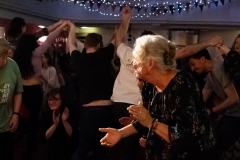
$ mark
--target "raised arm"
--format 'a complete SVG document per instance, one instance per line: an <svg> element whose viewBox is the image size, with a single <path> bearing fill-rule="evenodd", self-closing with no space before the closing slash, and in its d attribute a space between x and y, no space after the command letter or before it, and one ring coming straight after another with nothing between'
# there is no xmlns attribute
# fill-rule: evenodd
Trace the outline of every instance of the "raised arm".
<svg viewBox="0 0 240 160"><path fill-rule="evenodd" d="M74 24L70 22L68 22L68 24L70 27L70 29L68 37L68 43L70 55L71 55L72 51L77 50L76 43L75 45L76 40L75 33L76 28Z"/></svg>
<svg viewBox="0 0 240 160"><path fill-rule="evenodd" d="M226 46L227 45L221 44L217 46L223 53L224 54L228 54L229 53L231 49Z"/></svg>
<svg viewBox="0 0 240 160"><path fill-rule="evenodd" d="M50 33L56 29L58 27L62 25L64 21L62 20L59 21L45 28L48 30L49 34Z"/></svg>
<svg viewBox="0 0 240 160"><path fill-rule="evenodd" d="M50 33L56 29L58 27L65 21L61 20L53 24L46 28L42 28L42 29L35 33L34 33L36 40L43 36L48 36L49 34Z"/></svg>
<svg viewBox="0 0 240 160"><path fill-rule="evenodd" d="M58 37L62 30L67 24L67 21L66 21L62 23L62 25L57 28L50 34L49 35L44 43L35 49L33 54L35 55L33 56L40 57L41 57L42 54L46 52L50 45L52 44L53 40L54 40Z"/></svg>
<svg viewBox="0 0 240 160"><path fill-rule="evenodd" d="M129 24L131 17L131 8L129 7L124 7L122 10L122 22L118 30L117 31L115 40L116 42L116 47L117 49L119 45L124 42L124 40L126 36L129 25Z"/></svg>
<svg viewBox="0 0 240 160"><path fill-rule="evenodd" d="M212 46L216 46L220 44L222 44L222 38L218 36L214 36L214 37L207 41L202 42L197 44L189 45L180 49L176 51L175 59L177 60L180 59L193 55L198 52L208 47Z"/></svg>

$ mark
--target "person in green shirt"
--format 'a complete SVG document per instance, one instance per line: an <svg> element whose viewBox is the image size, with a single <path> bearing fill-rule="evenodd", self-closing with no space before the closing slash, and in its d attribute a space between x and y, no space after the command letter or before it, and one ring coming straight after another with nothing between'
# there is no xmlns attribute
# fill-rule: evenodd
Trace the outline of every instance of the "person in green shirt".
<svg viewBox="0 0 240 160"><path fill-rule="evenodd" d="M10 44L3 38L0 38L0 159L3 160L13 160L14 158L14 132L18 128L19 118L19 114L22 98L22 92L23 90L21 77L20 72L18 66L15 61L7 57Z"/></svg>

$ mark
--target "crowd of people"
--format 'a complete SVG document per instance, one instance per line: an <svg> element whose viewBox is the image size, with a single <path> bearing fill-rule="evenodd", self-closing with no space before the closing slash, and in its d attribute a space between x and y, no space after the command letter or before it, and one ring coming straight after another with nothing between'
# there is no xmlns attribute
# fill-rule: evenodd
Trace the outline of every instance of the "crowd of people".
<svg viewBox="0 0 240 160"><path fill-rule="evenodd" d="M117 159L126 160L132 160L137 159L140 147L144 147L147 160L188 160L223 159L224 153L229 152L229 148L235 146L240 138L240 105L239 101L240 87L240 35L237 36L231 49L227 47L220 36L215 36L207 41L179 48L162 36L146 30L137 38L133 48L126 45L125 40L131 18L131 7L123 7L122 12L122 23L114 32L112 37L107 45L103 46L102 37L99 33L89 33L83 43L75 37L76 27L71 21L62 20L33 34L26 34L26 25L24 19L17 17L11 20L5 39L0 37L0 160L14 160L15 150L15 145L21 136L26 137L26 147L22 154L24 160L32 160L32 154L38 150L37 140L44 142L41 160L84 160L91 151L95 160L107 160L109 155L109 148L121 143L121 155ZM57 38L62 31L68 33L67 49L68 53L64 53L61 49L57 49L53 44L53 40ZM217 47L222 53L222 57L218 59L212 59L206 47ZM38 44L37 39L47 34L47 39L42 44Z"/></svg>

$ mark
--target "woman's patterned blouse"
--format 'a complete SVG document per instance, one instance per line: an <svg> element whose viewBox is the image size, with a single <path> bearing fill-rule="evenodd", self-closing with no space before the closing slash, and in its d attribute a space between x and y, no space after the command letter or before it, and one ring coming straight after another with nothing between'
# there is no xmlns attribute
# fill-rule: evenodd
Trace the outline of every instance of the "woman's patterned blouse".
<svg viewBox="0 0 240 160"><path fill-rule="evenodd" d="M236 86L240 89L240 54L237 52L233 50L230 50L230 51L226 56L224 59L224 64L225 72L227 75Z"/></svg>
<svg viewBox="0 0 240 160"><path fill-rule="evenodd" d="M204 104L201 92L197 83L190 73L183 71L179 71L175 76L169 83L163 92L158 92L155 86L149 83L145 83L144 87L142 89L143 100L143 104L149 111L151 116L156 119L160 122L168 125L168 131L170 143L168 143L161 137L151 130L148 131L146 148L146 156L148 160L159 160L182 159L186 159L198 153L198 154L208 150L215 144L215 140L210 122L210 121L204 108ZM143 126L137 121L133 123L133 125L137 131L141 132Z"/></svg>

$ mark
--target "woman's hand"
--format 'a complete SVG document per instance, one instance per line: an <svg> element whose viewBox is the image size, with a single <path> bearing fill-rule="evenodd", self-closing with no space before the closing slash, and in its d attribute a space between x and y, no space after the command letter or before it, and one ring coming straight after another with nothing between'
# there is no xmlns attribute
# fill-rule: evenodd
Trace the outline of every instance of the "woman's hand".
<svg viewBox="0 0 240 160"><path fill-rule="evenodd" d="M55 126L58 126L60 119L60 114L57 115L57 117L55 112L56 112L54 109L53 114L53 121Z"/></svg>
<svg viewBox="0 0 240 160"><path fill-rule="evenodd" d="M69 21L68 22L67 24L70 28L70 30L74 30L75 31L76 30L76 26L74 25L75 24Z"/></svg>
<svg viewBox="0 0 240 160"><path fill-rule="evenodd" d="M69 21L63 21L61 25L60 24L60 28L64 31L66 31L67 30L67 26Z"/></svg>
<svg viewBox="0 0 240 160"><path fill-rule="evenodd" d="M109 147L112 147L113 146L121 140L122 136L120 132L116 129L112 128L99 128L99 131L102 132L107 132L107 133L100 141L101 145Z"/></svg>
<svg viewBox="0 0 240 160"><path fill-rule="evenodd" d="M62 117L61 118L63 123L67 122L69 115L69 110L66 106L62 114Z"/></svg>
<svg viewBox="0 0 240 160"><path fill-rule="evenodd" d="M126 126L130 124L131 124L131 122L135 119L131 117L123 117L119 119L120 124L124 125L122 126Z"/></svg>
<svg viewBox="0 0 240 160"><path fill-rule="evenodd" d="M138 105L132 105L129 107L127 109L132 117L137 120L144 126L150 128L151 128L153 119L146 108L143 106L141 102L140 101Z"/></svg>
<svg viewBox="0 0 240 160"><path fill-rule="evenodd" d="M139 140L140 147L141 145L144 149L146 146L146 138L141 137Z"/></svg>

